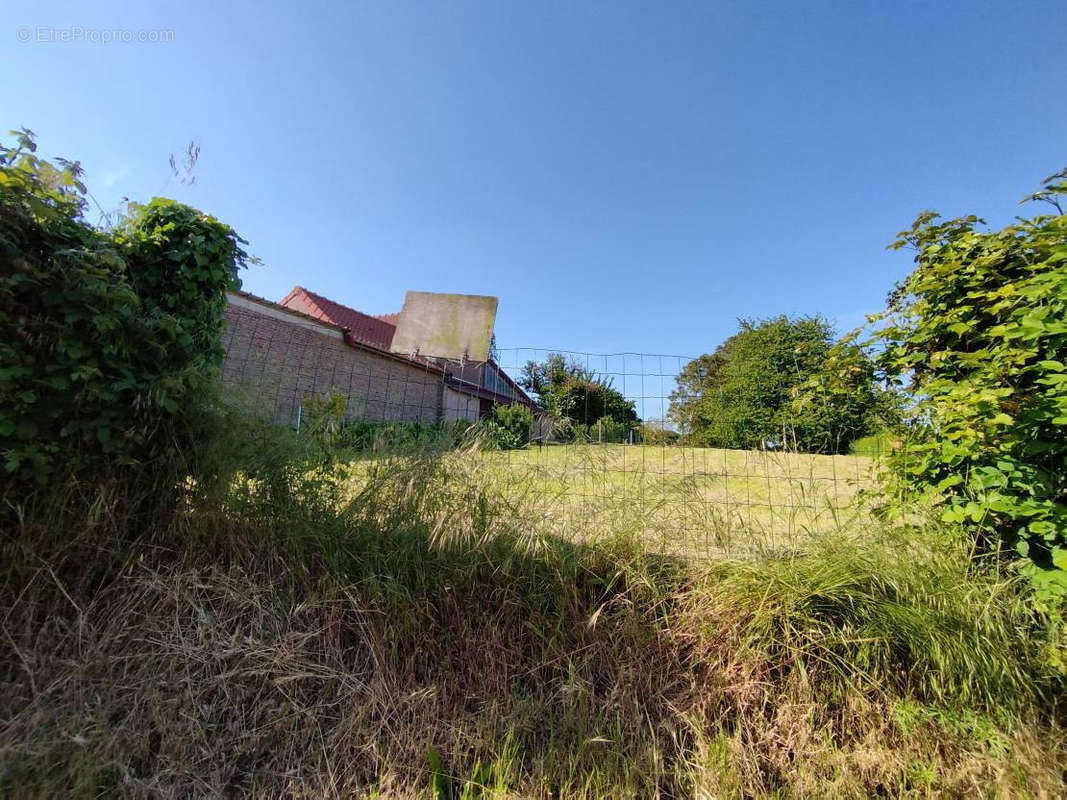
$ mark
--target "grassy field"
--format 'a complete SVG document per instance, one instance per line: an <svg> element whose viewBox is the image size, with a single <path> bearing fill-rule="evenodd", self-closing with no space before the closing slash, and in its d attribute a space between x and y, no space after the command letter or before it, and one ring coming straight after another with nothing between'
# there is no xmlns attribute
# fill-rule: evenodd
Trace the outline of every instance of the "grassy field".
<svg viewBox="0 0 1067 800"><path fill-rule="evenodd" d="M869 504L860 491L875 487L876 462L868 457L845 455L834 456L700 448L605 444L563 444L509 451L461 452L448 455L457 474L497 494L534 532L589 543L608 537L626 536L639 541L650 552L701 557L780 552L800 545L812 535L852 528L869 519ZM367 460L360 459L363 468L354 471L357 491L366 475Z"/></svg>

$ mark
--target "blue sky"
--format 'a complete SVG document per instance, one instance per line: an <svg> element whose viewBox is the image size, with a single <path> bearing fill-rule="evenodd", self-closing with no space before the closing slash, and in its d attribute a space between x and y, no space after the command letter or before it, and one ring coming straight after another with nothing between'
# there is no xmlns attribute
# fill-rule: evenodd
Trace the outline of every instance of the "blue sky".
<svg viewBox="0 0 1067 800"><path fill-rule="evenodd" d="M909 270L910 256L883 248L925 207L951 215L973 211L1000 225L1019 212L1017 200L1067 161L1067 67L1062 55L1067 9L1065 2L554 3L550 2L350 3L39 3L8 9L0 39L4 73L3 129L26 125L38 133L42 153L81 159L90 188L105 207L162 193L196 205L236 227L264 263L244 276L246 290L277 300L296 283L374 314L398 310L406 289L494 294L501 298L497 330L500 345L594 351L696 354L710 350L735 330L737 317L820 312L849 328L880 307L888 289ZM76 26L84 30L173 30L168 43L39 41ZM169 180L168 156L195 138L203 147L194 187Z"/></svg>

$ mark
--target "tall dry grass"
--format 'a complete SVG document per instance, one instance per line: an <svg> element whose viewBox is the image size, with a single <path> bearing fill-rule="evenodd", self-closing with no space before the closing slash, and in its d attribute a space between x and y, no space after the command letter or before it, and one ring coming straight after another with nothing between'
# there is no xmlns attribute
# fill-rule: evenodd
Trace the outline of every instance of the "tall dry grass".
<svg viewBox="0 0 1067 800"><path fill-rule="evenodd" d="M30 509L4 536L0 582L0 797L680 797L1062 796L1067 752L1061 717L1062 682L1043 659L1041 634L1012 579L973 567L965 552L932 530L828 534L788 553L700 564L646 552L632 532L583 544L544 535L513 499L501 497L475 457L384 453L352 496L346 469L280 433L246 426L219 443L212 469L190 484L175 514L130 529L122 500L104 491L66 503L62 514Z"/></svg>

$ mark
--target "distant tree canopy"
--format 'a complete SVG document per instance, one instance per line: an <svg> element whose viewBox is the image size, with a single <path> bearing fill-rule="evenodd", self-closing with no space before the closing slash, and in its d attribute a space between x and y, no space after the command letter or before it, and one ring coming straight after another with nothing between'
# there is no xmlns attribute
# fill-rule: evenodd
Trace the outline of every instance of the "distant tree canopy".
<svg viewBox="0 0 1067 800"><path fill-rule="evenodd" d="M611 379L600 375L561 353L551 353L543 362L529 361L523 368L519 383L525 389L534 393L544 407L557 416L566 418L577 424L587 426L606 418L623 425L631 425L638 421L634 402L627 400L613 385Z"/></svg>
<svg viewBox="0 0 1067 800"><path fill-rule="evenodd" d="M693 445L730 448L771 446L808 452L844 452L852 441L878 429L891 408L890 396L878 387L873 360L858 346L836 341L832 324L820 316L791 319L780 316L765 320L740 320L740 329L715 350L688 363L677 378L678 389L671 395L670 417Z"/></svg>

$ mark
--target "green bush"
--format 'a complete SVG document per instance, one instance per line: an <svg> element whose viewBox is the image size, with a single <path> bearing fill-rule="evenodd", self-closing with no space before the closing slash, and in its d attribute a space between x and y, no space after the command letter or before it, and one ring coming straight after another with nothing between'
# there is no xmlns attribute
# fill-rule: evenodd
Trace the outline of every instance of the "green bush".
<svg viewBox="0 0 1067 800"><path fill-rule="evenodd" d="M492 441L502 449L518 449L524 447L530 440L530 434L534 420L533 415L529 408L519 403L513 404L499 404L494 407L492 417L485 422L485 427Z"/></svg>
<svg viewBox="0 0 1067 800"><path fill-rule="evenodd" d="M593 379L571 378L561 385L554 388L550 397L550 406L556 414L567 417L579 425L594 426L599 420L608 419L621 426L628 426L636 423L638 419L633 401L625 399L622 394L611 386L610 380L598 377Z"/></svg>
<svg viewBox="0 0 1067 800"><path fill-rule="evenodd" d="M136 208L118 229L98 230L83 220L84 193L78 164L57 159L57 166L36 157L32 132L20 131L15 146L0 148L0 447L5 477L3 495L21 500L32 491L70 479L134 478L165 484L173 479L210 424L210 416L196 413L211 390L223 354L220 344L226 290L237 285L237 271L247 260L236 233L217 220L173 201L158 199Z"/></svg>
<svg viewBox="0 0 1067 800"><path fill-rule="evenodd" d="M610 417L602 417L595 423L587 427L587 435L590 441L601 443L625 443L629 441L631 425L620 422Z"/></svg>
<svg viewBox="0 0 1067 800"><path fill-rule="evenodd" d="M885 345L883 365L911 388L922 401L915 410L915 438L890 461L905 488L922 492L943 506L944 519L970 526L983 550L1022 556L1030 561L1029 573L1044 596L1067 596L1067 395L1067 219L1057 203L1067 192L1066 170L1048 179L1044 189L1032 198L1051 202L1059 213L1024 219L999 231L979 231L980 219L971 216L940 222L932 211L921 214L910 230L900 233L894 247L913 246L917 268L892 295L881 338Z"/></svg>
<svg viewBox="0 0 1067 800"><path fill-rule="evenodd" d="M550 353L544 362L529 361L523 368L519 384L536 395L542 405L555 417L569 419L577 426L589 426L604 417L608 417L624 425L638 422L634 400L628 400L615 388L611 377L600 375L580 362L561 353Z"/></svg>

